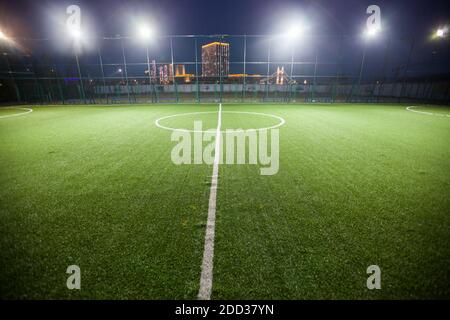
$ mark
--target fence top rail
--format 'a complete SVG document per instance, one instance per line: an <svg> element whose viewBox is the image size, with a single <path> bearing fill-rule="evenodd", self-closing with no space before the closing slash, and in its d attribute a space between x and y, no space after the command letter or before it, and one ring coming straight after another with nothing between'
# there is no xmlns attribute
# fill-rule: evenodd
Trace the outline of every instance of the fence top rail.
<svg viewBox="0 0 450 320"><path fill-rule="evenodd" d="M245 38L257 38L276 39L280 37L284 37L284 34L170 34L166 35L154 35L154 39L179 38ZM308 34L303 37L310 38L347 38L360 37L360 35L356 34ZM84 39L93 40L110 40L133 39L138 38L137 36L123 35L117 34L119 35L104 36L90 37L88 36ZM29 37L9 37L13 40L32 41L46 41L55 40L59 38L55 37L37 38Z"/></svg>

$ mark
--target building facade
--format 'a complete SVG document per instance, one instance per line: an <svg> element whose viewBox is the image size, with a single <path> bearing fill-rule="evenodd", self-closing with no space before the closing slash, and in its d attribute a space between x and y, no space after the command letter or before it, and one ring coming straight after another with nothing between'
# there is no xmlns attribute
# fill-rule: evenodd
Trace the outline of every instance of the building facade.
<svg viewBox="0 0 450 320"><path fill-rule="evenodd" d="M229 72L229 43L217 42L213 42L202 46L202 77L209 77L228 76Z"/></svg>

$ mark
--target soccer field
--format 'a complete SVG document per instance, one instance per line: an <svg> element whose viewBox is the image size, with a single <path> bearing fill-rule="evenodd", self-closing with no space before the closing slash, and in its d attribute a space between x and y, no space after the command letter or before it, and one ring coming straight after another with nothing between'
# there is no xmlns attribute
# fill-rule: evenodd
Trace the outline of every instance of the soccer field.
<svg viewBox="0 0 450 320"><path fill-rule="evenodd" d="M223 104L221 130L259 128L277 125L279 117L285 121L279 128L280 154L278 174L266 176L260 174L260 166L249 164L219 164L217 192L212 299L347 299L450 298L450 108L423 106L407 109L408 105L304 104ZM26 106L34 110L0 109L0 270L0 298L8 299L195 299L199 291L213 164L175 165L170 158L175 142L171 140L171 131L158 127L154 122L161 118L160 125L172 128L193 129L194 120L202 120L204 130L217 128L218 104L179 104L175 105L83 106ZM376 264L381 268L382 290L368 290L366 268ZM81 290L68 290L66 267L77 264L81 270ZM168 117L184 113L195 113L182 116Z"/></svg>

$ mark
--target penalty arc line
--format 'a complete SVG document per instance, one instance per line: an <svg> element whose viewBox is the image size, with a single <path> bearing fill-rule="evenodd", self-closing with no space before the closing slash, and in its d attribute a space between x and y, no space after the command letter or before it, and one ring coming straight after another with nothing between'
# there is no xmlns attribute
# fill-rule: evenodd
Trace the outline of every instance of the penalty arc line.
<svg viewBox="0 0 450 320"><path fill-rule="evenodd" d="M446 117L450 117L450 114L442 114L429 112L414 110L412 109L417 107L415 106L410 106L405 109L408 111L409 111L417 113L429 115L436 116Z"/></svg>
<svg viewBox="0 0 450 320"><path fill-rule="evenodd" d="M9 110L13 109L18 110L27 110L24 112L22 112L9 115L0 116L0 119L12 117L24 115L29 113L33 112L33 109L29 108L19 107L4 107L4 109L8 109Z"/></svg>
<svg viewBox="0 0 450 320"><path fill-rule="evenodd" d="M222 105L219 103L218 124L216 131L215 146L215 152L213 166L213 171L211 180L210 195L209 200L208 213L205 236L203 258L201 270L200 285L198 296L198 300L210 300L211 298L213 275L214 242L215 232L216 206L217 190L218 184L220 155L221 133L221 123Z"/></svg>

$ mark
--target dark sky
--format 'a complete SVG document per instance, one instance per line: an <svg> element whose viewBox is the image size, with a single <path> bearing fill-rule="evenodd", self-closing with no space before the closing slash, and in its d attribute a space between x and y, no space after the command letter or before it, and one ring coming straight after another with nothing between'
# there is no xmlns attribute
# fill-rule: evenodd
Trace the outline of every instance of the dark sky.
<svg viewBox="0 0 450 320"><path fill-rule="evenodd" d="M381 7L383 20L391 33L402 34L423 33L439 24L447 23L450 15L448 1L424 0L307 0L288 1L284 0L119 0L86 0L82 1L48 0L1 0L0 11L0 26L16 36L45 37L51 34L51 28L46 21L49 11L64 13L65 7L70 4L77 4L81 6L85 18L89 18L94 23L98 33L103 35L124 34L129 33L129 16L141 16L154 20L158 26L160 34L268 34L288 23L291 15L297 13L310 17L316 34L330 34L335 33L355 34L364 24L365 10L369 4L376 4Z"/></svg>
<svg viewBox="0 0 450 320"><path fill-rule="evenodd" d="M92 0L71 1L61 0L0 0L0 27L7 34L15 37L38 38L54 38L64 33L64 24L58 25L57 20L65 20L65 8L71 4L78 4L82 10L82 23L90 28L92 34L96 36L132 35L135 30L134 21L142 20L149 21L155 26L159 35L214 34L279 34L301 19L308 21L308 34L312 36L328 36L327 40L317 37L313 40L304 40L296 50L295 61L314 61L317 54L319 63L324 62L318 70L324 74L336 73L331 68L327 69L327 62L336 63L342 57L349 74L357 74L363 46L360 36L367 20L366 8L373 3L381 7L383 35L368 44L365 74L379 74L386 55L388 38L392 39L389 49L388 68L393 76L407 60L412 38L416 39L408 73L413 74L432 70L443 73L450 72L449 41L432 42L428 39L438 26L450 24L449 1L437 0L286 0ZM175 62L194 61L194 44L178 40L175 44ZM248 44L248 60L263 61L267 60L267 45L260 40ZM167 43L151 50L152 58L162 63L171 61ZM231 39L231 61L241 61L243 49L242 40ZM105 59L115 63L121 59L121 50L118 42L115 48L104 47ZM129 42L126 54L130 61L144 61L145 50L134 49ZM282 61L290 60L290 51L281 48L279 58L274 50L272 59ZM354 36L352 42L344 43L342 53L337 35ZM263 64L246 71L257 73L265 73ZM56 49L57 40L49 44L43 45L44 49ZM232 72L241 72L242 66L235 63L232 67ZM310 74L312 70L299 68L297 72ZM143 70L137 70L135 74L141 74ZM278 67L276 63L270 68ZM192 66L188 71L193 72Z"/></svg>

